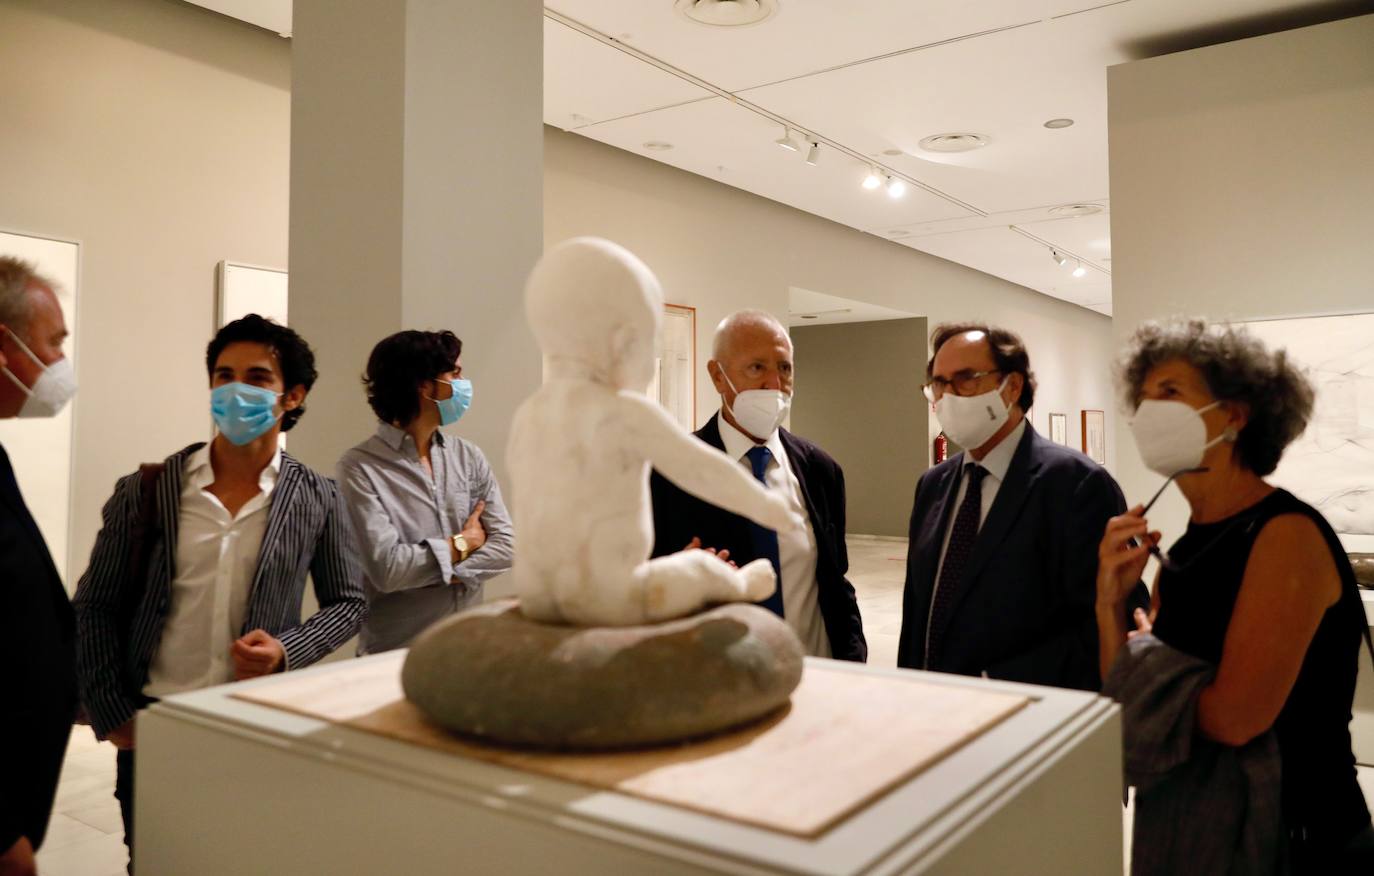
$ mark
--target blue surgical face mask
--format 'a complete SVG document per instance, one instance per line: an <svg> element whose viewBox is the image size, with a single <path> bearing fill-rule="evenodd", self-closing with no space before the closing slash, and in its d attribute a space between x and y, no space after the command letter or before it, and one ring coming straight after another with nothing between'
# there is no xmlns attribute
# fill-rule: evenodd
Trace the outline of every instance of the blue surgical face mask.
<svg viewBox="0 0 1374 876"><path fill-rule="evenodd" d="M460 378L452 381L436 380L436 383L447 383L453 389L450 397L446 399L429 398L436 403L439 411L441 425L447 426L457 422L469 408L472 400L473 388L470 380Z"/></svg>
<svg viewBox="0 0 1374 876"><path fill-rule="evenodd" d="M263 388L237 382L213 388L211 395L211 413L220 433L235 446L246 445L271 430L281 416L275 412L276 399L282 394Z"/></svg>

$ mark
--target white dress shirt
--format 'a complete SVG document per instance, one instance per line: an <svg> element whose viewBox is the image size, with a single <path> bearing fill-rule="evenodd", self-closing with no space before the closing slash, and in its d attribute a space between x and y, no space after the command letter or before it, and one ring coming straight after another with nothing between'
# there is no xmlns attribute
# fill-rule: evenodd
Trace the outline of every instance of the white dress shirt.
<svg viewBox="0 0 1374 876"><path fill-rule="evenodd" d="M206 490L215 480L208 444L187 457L183 477L170 607L149 671L144 693L155 698L234 681L230 646L241 634L251 588L268 522L271 497L281 466L280 448L260 476L259 492L232 517L219 499Z"/></svg>
<svg viewBox="0 0 1374 876"><path fill-rule="evenodd" d="M800 486L791 467L778 430L765 443L772 456L765 471L765 487L783 496L806 523L801 529L787 534L778 533L784 619L797 635L808 655L829 658L833 654L819 609L816 570L818 558L817 546L808 511L803 500ZM718 419L720 431L726 454L735 459L752 475L752 466L746 455L756 445L752 439L726 421L722 412Z"/></svg>

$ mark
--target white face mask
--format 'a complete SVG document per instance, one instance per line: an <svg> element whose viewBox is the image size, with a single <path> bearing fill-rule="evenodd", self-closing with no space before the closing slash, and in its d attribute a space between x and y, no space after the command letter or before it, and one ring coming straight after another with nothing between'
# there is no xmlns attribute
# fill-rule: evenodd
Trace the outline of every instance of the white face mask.
<svg viewBox="0 0 1374 876"><path fill-rule="evenodd" d="M1149 469L1165 477L1170 477L1201 465L1206 450L1225 440L1235 440L1235 430L1229 429L1208 442L1206 425L1201 414L1219 405L1219 400L1198 410L1178 400L1147 400L1139 403L1130 427L1142 460Z"/></svg>
<svg viewBox="0 0 1374 876"><path fill-rule="evenodd" d="M997 388L976 396L958 396L946 391L934 405L936 416L942 430L948 438L961 447L968 449L976 449L988 441L1008 421L1009 407L1000 396L1009 379L1008 375Z"/></svg>
<svg viewBox="0 0 1374 876"><path fill-rule="evenodd" d="M14 332L6 329L13 341L43 370L32 387L25 386L22 381L6 367L0 368L10 380L28 397L18 414L20 418L41 418L57 416L76 393L77 387L75 376L70 360L65 357L49 365L45 365Z"/></svg>
<svg viewBox="0 0 1374 876"><path fill-rule="evenodd" d="M736 394L733 405L726 403L725 407L732 415L736 423L753 438L766 441L779 427L790 409L791 396L778 390L757 389L738 392L722 368L721 373L727 384Z"/></svg>

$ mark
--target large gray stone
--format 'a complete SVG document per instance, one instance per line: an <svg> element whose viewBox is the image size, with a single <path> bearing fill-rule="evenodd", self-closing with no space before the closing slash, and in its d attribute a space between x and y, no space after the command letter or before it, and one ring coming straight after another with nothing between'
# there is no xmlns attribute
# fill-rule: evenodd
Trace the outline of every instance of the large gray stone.
<svg viewBox="0 0 1374 876"><path fill-rule="evenodd" d="M565 749L603 749L663 744L714 733L764 717L785 705L801 678L803 650L792 630L771 612L752 605L728 604L688 618L646 626L585 628L545 624L526 619L512 600L473 609L435 624L416 640L405 662L401 678L406 696L433 720L452 731L510 745Z"/></svg>

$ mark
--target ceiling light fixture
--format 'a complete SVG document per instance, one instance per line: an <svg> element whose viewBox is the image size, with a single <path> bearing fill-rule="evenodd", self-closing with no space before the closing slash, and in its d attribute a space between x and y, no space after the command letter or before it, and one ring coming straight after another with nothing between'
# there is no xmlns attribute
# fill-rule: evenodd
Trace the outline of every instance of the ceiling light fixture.
<svg viewBox="0 0 1374 876"><path fill-rule="evenodd" d="M678 14L698 24L721 27L741 27L761 23L776 14L778 10L777 0L676 0L675 9Z"/></svg>
<svg viewBox="0 0 1374 876"><path fill-rule="evenodd" d="M862 182L862 187L867 190L875 190L883 183L876 167L870 166Z"/></svg>
<svg viewBox="0 0 1374 876"><path fill-rule="evenodd" d="M972 133L945 133L928 136L922 139L919 143L920 148L926 151L940 153L956 153L969 151L981 148L987 145L989 139L983 135Z"/></svg>
<svg viewBox="0 0 1374 876"><path fill-rule="evenodd" d="M890 198L895 199L901 199L905 194L907 189L907 185L902 179L894 177L889 177L887 184L887 192Z"/></svg>
<svg viewBox="0 0 1374 876"><path fill-rule="evenodd" d="M1065 118L1056 118L1048 120L1044 123L1044 127L1050 129L1061 129L1071 127L1075 123L1073 119Z"/></svg>
<svg viewBox="0 0 1374 876"><path fill-rule="evenodd" d="M809 166L816 166L819 161L819 143L815 142L812 142L809 147L805 161Z"/></svg>
<svg viewBox="0 0 1374 876"><path fill-rule="evenodd" d="M1051 249L1052 258L1059 267L1063 267L1068 263L1069 259L1061 254L1056 250Z"/></svg>
<svg viewBox="0 0 1374 876"><path fill-rule="evenodd" d="M1075 267L1072 272L1072 276L1076 278L1080 278L1086 275L1087 269L1081 261L1077 261Z"/></svg>
<svg viewBox="0 0 1374 876"><path fill-rule="evenodd" d="M1056 206L1047 211L1057 217L1073 218L1098 214L1103 212L1105 208L1101 205L1096 204L1079 203Z"/></svg>
<svg viewBox="0 0 1374 876"><path fill-rule="evenodd" d="M775 141L777 145L787 150L795 152L799 151L799 146L792 136L790 128L784 126L784 135Z"/></svg>

